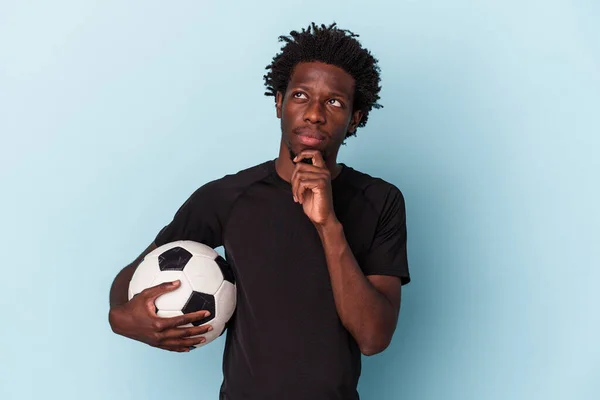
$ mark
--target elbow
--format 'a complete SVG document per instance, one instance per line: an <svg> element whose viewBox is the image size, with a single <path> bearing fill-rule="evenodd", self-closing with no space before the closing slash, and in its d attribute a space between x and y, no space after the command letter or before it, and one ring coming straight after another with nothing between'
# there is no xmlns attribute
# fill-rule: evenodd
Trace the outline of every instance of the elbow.
<svg viewBox="0 0 600 400"><path fill-rule="evenodd" d="M359 344L359 348L361 353L366 356L370 356L378 354L384 351L389 345L391 341L391 338L375 338L370 340L366 340Z"/></svg>

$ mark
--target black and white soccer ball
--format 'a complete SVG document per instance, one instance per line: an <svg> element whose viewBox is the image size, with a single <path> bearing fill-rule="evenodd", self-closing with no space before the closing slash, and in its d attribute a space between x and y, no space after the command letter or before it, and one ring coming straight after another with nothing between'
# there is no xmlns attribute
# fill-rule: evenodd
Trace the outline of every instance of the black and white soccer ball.
<svg viewBox="0 0 600 400"><path fill-rule="evenodd" d="M129 285L128 298L130 300L145 289L166 282L181 280L181 285L176 289L159 296L155 301L157 315L161 317L171 317L202 310L211 311L209 316L192 324L196 326L210 324L214 329L204 334L206 341L195 347L201 347L211 342L222 334L236 307L236 289L234 276L228 263L213 248L198 242L186 240L171 242L158 247L146 255L135 271Z"/></svg>

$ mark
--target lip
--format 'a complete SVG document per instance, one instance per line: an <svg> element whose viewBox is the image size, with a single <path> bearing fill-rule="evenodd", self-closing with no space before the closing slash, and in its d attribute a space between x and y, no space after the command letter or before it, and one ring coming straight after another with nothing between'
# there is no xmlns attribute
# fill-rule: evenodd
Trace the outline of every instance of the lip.
<svg viewBox="0 0 600 400"><path fill-rule="evenodd" d="M311 146L312 147L317 146L324 142L324 140L314 138L314 137L305 136L301 135L298 135L298 141L303 144L307 146Z"/></svg>
<svg viewBox="0 0 600 400"><path fill-rule="evenodd" d="M315 130L311 129L307 127L302 127L294 130L294 133L298 136L298 140L302 143L306 145L313 146L317 145L325 141L326 137L322 134Z"/></svg>

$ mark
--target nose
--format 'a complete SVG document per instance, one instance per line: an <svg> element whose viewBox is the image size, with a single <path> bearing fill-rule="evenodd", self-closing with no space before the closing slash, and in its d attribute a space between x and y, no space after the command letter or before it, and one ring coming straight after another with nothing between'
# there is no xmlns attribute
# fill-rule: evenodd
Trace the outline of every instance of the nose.
<svg viewBox="0 0 600 400"><path fill-rule="evenodd" d="M304 120L313 124L323 124L325 121L325 112L322 104L318 101L312 100L307 105L304 115Z"/></svg>

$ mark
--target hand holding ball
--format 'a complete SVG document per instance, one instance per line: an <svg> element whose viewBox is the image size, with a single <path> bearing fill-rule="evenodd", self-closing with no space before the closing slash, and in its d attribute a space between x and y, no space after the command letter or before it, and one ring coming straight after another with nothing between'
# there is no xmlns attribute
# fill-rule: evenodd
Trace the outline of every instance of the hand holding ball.
<svg viewBox="0 0 600 400"><path fill-rule="evenodd" d="M148 254L138 266L129 284L128 297L130 301L137 295L161 284L176 281L181 282L176 289L161 293L154 301L156 316L165 318L183 316L202 311L211 312L208 316L180 326L179 329L198 327L210 325L213 329L202 335L206 340L202 343L196 344L192 347L201 347L211 342L222 334L236 307L236 289L234 277L229 265L215 250L204 244L192 241L175 241L158 247Z"/></svg>

